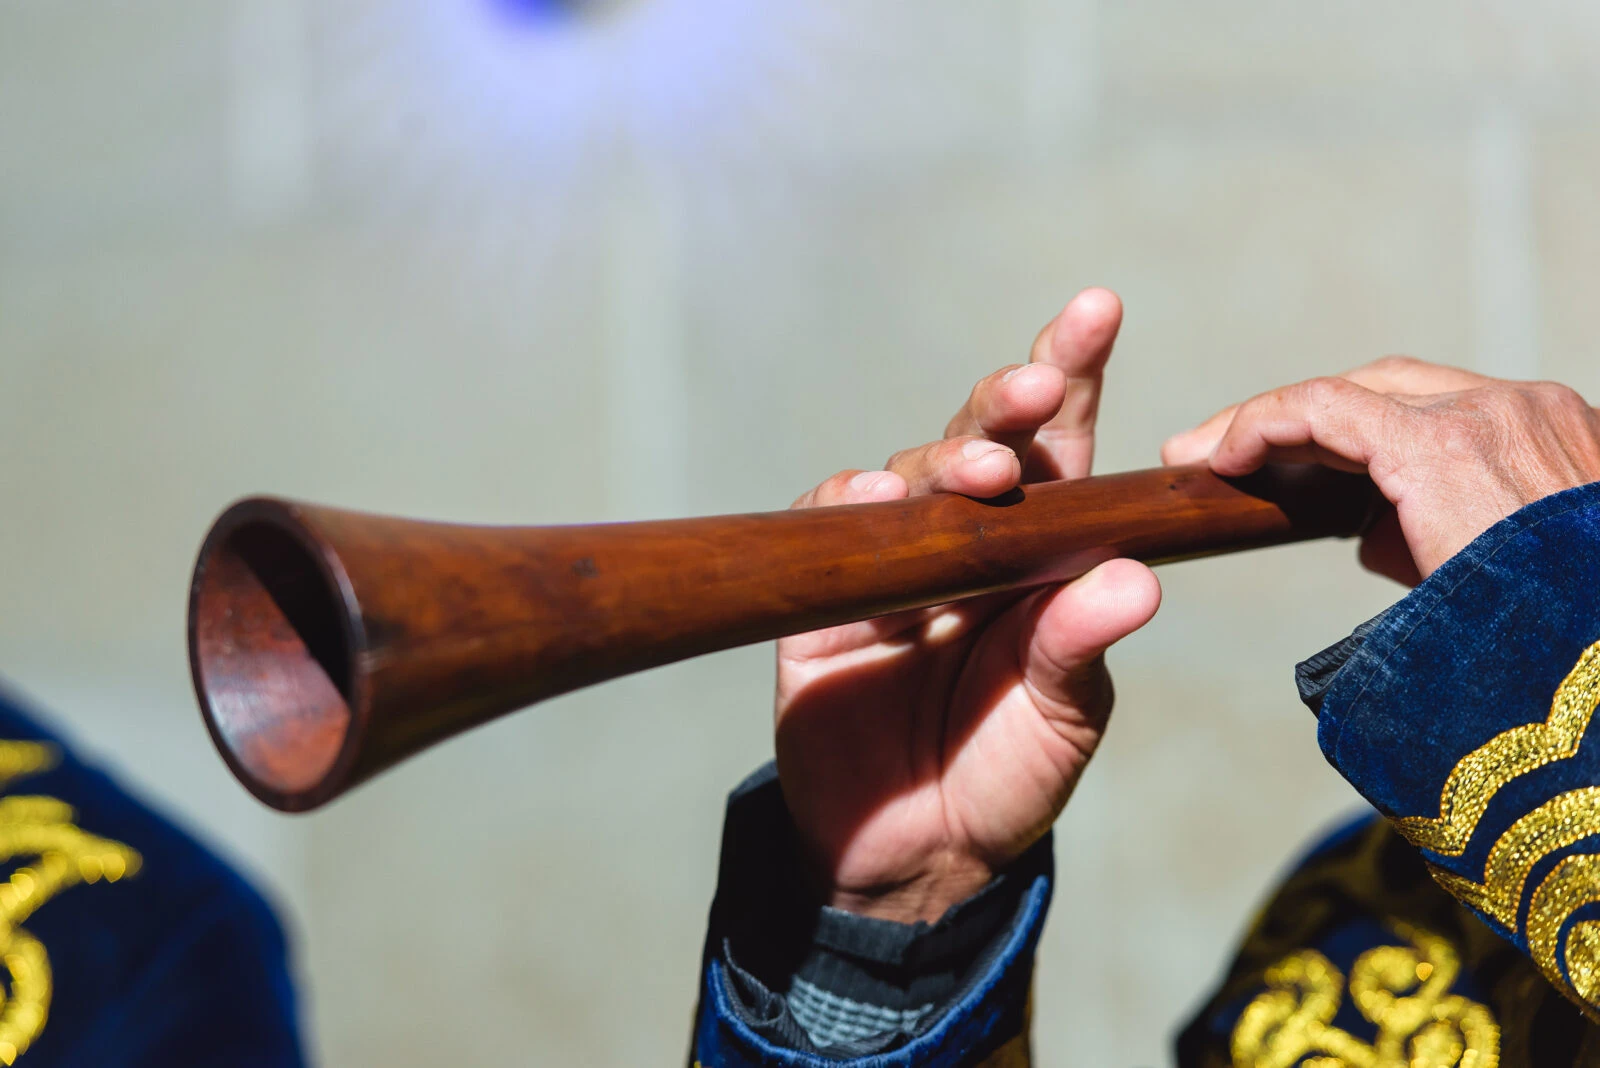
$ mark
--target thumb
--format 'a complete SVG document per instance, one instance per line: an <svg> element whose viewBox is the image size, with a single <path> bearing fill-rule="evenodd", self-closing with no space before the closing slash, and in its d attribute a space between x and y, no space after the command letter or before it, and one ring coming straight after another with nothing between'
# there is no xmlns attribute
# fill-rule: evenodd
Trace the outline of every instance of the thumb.
<svg viewBox="0 0 1600 1068"><path fill-rule="evenodd" d="M1048 715L1075 720L1100 721L1109 711L1111 693L1100 659L1110 646L1150 622L1162 601L1159 580L1148 567L1132 559L1115 559L1102 564L1072 582L1042 595L1033 607L1032 625L1023 629L1026 647L1022 652L1023 675Z"/></svg>

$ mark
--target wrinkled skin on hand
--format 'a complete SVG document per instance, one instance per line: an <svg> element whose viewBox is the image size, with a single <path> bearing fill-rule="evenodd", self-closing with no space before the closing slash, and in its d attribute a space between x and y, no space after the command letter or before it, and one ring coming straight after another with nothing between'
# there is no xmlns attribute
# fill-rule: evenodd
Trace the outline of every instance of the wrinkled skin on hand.
<svg viewBox="0 0 1600 1068"><path fill-rule="evenodd" d="M1574 390L1556 383L1507 381L1404 357L1389 357L1339 376L1313 379L1263 394L1221 412L1198 427L1168 440L1161 455L1167 464L1208 461L1219 475L1243 475L1268 462L1312 462L1369 474L1391 506L1363 539L1360 559L1367 568L1413 586L1498 521L1544 496L1600 479L1600 416Z"/></svg>

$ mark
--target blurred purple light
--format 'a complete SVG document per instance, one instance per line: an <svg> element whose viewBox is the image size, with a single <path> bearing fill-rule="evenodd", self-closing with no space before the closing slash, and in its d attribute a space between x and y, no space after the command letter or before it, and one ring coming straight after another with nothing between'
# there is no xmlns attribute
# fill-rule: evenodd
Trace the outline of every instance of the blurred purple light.
<svg viewBox="0 0 1600 1068"><path fill-rule="evenodd" d="M558 25L598 13L614 5L596 0L485 0L489 5L508 21L521 26L534 26L545 27Z"/></svg>

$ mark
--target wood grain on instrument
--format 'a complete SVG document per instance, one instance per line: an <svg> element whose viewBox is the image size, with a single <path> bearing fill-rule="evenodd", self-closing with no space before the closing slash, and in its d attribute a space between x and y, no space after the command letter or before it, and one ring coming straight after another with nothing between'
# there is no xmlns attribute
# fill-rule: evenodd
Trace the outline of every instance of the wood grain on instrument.
<svg viewBox="0 0 1600 1068"><path fill-rule="evenodd" d="M263 802L286 811L310 809L406 757L467 728L556 694L695 655L901 610L1069 579L1116 555L1155 563L1360 531L1376 502L1368 480L1317 468L1274 468L1246 480L1224 481L1198 465L1031 485L989 502L949 494L811 510L635 523L548 527L483 527L396 519L266 498L243 500L222 514L202 547L191 592L189 627L191 671L209 730L232 770Z"/></svg>

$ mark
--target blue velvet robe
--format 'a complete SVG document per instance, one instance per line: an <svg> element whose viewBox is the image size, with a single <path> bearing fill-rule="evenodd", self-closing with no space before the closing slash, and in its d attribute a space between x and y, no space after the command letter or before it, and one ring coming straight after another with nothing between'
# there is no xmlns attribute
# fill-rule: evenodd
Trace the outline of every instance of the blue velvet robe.
<svg viewBox="0 0 1600 1068"><path fill-rule="evenodd" d="M0 989L0 1063L29 1067L229 1066L233 1068L297 1068L303 1061L283 936L275 917L257 892L207 850L124 791L106 775L80 761L53 735L0 693Z"/></svg>
<svg viewBox="0 0 1600 1068"><path fill-rule="evenodd" d="M1403 1068L1600 1065L1600 741L1584 742L1600 698L1600 483L1538 501L1492 528L1347 642L1303 666L1302 692L1317 715L1318 741L1327 759L1377 811L1311 849L1269 900L1216 993L1178 1039L1180 1068ZM725 837L722 879L708 943L691 1060L706 1068L762 1066L1023 1066L1030 1063L1027 1030L1032 959L1049 900L1052 875L1041 866L1019 887L1009 923L948 1000L888 1049L844 1060L785 1041L783 997L755 998L733 956L775 922L749 918L762 907L745 886L752 841L787 833L771 822ZM730 808L729 828L748 822L737 796Z"/></svg>

